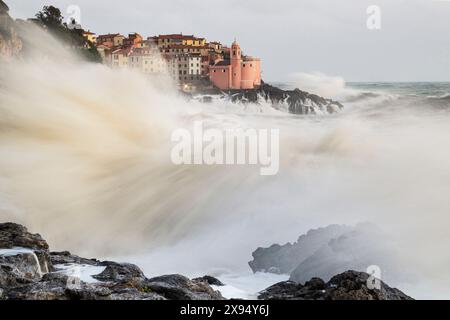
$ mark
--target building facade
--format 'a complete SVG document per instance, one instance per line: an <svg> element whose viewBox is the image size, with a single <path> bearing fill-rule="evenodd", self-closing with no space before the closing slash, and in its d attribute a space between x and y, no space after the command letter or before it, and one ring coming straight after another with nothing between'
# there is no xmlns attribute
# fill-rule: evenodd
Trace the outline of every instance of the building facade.
<svg viewBox="0 0 450 320"><path fill-rule="evenodd" d="M201 79L201 58L200 54L176 54L174 55L166 56L168 59L168 71L171 78L176 82L180 84L190 82L197 81Z"/></svg>
<svg viewBox="0 0 450 320"><path fill-rule="evenodd" d="M152 48L137 48L132 51L128 58L129 66L130 68L141 72L145 74L163 74L167 73L168 69L166 61L160 54L159 50Z"/></svg>
<svg viewBox="0 0 450 320"><path fill-rule="evenodd" d="M118 34L108 34L104 35L99 35L96 40L96 41L98 45L103 45L111 47L115 47L122 46L125 39L124 35Z"/></svg>
<svg viewBox="0 0 450 320"><path fill-rule="evenodd" d="M259 58L256 58L247 56L243 56L239 45L235 40L230 49L230 60L222 60L217 62L209 67L209 76L212 83L217 87L223 90L234 89L252 89L261 85L261 62Z"/></svg>

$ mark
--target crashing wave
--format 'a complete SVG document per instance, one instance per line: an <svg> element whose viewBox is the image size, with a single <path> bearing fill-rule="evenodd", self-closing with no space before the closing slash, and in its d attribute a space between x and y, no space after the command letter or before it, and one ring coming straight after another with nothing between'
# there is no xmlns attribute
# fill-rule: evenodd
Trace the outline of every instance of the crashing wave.
<svg viewBox="0 0 450 320"><path fill-rule="evenodd" d="M261 87L251 90L239 90L219 91L212 95L202 95L197 97L197 101L208 102L212 101L214 96L219 97L219 99L230 101L234 103L245 103L243 104L253 103L259 105L268 103L277 110L284 111L294 114L329 114L337 112L343 108L342 104L331 99L327 99L298 89L290 90L284 90L274 86L264 83Z"/></svg>

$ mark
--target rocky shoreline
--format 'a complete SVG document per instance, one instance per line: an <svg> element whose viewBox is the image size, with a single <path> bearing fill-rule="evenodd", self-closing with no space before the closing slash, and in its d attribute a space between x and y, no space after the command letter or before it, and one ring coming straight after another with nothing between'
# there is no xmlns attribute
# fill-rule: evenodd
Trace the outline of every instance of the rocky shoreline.
<svg viewBox="0 0 450 320"><path fill-rule="evenodd" d="M223 91L216 88L208 88L199 89L198 94L202 95L202 101L207 102L211 101L213 96L219 96L233 102L252 103L258 104L263 103L270 103L275 109L284 110L293 114L304 114L335 113L345 107L339 102L321 97L301 90L297 88L293 90L285 90L268 84L263 82L261 86L257 88L249 90L231 90Z"/></svg>
<svg viewBox="0 0 450 320"><path fill-rule="evenodd" d="M51 252L47 243L39 234L31 234L24 226L12 223L0 223L0 300L225 300L217 288L223 285L218 279L208 276L192 279L176 274L147 278L138 266L132 264L83 258L67 252ZM382 283L381 288L372 290L367 287L368 274L354 271L347 271L334 277L327 283L315 277L303 285L292 281L280 282L260 292L258 298L263 300L282 299L335 300L355 299L360 300L405 300L411 298L401 292Z"/></svg>

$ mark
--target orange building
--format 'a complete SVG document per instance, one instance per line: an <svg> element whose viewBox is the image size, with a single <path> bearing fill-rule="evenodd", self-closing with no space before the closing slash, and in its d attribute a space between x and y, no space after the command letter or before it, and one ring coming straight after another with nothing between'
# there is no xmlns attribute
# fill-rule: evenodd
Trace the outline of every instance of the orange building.
<svg viewBox="0 0 450 320"><path fill-rule="evenodd" d="M241 48L236 41L234 41L230 51L230 60L222 60L209 67L209 74L211 82L217 87L223 90L234 89L252 89L261 85L261 62L259 58L257 58L246 56L242 56Z"/></svg>

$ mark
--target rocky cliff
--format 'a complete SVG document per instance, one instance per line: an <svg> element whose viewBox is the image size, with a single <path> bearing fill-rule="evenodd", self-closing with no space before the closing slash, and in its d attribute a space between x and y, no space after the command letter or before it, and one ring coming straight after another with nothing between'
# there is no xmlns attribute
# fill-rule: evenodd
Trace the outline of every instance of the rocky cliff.
<svg viewBox="0 0 450 320"><path fill-rule="evenodd" d="M0 60L7 60L13 57L18 55L22 49L22 42L18 36L14 20L8 14L9 10L8 6L1 0L0 1Z"/></svg>

